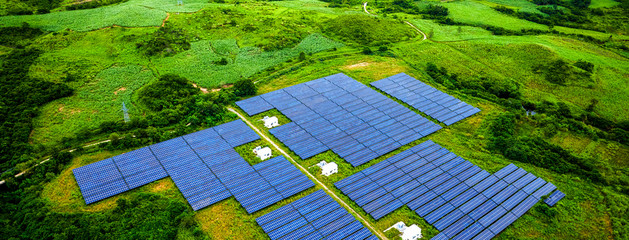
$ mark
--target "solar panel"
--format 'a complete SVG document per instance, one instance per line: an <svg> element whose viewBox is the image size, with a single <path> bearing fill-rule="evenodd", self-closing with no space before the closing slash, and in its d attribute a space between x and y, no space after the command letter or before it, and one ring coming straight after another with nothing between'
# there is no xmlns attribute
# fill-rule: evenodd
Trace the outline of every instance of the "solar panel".
<svg viewBox="0 0 629 240"><path fill-rule="evenodd" d="M554 206L555 204L566 196L563 192L559 191L556 191L552 193L548 198L543 201L550 206Z"/></svg>
<svg viewBox="0 0 629 240"><path fill-rule="evenodd" d="M456 122L472 115L480 111L480 110L440 91L417 80L404 73L402 73L377 81L371 83L372 86L402 101L447 125L450 125Z"/></svg>
<svg viewBox="0 0 629 240"><path fill-rule="evenodd" d="M328 150L333 151L354 166L358 166L416 140L439 129L439 126L405 108L392 100L356 81L342 74L337 74L322 79L318 79L237 102L239 106L249 114L264 111L252 109L256 103L261 103L261 107L265 110L271 105L296 123L298 123L307 135L302 132L297 137L293 131L283 129L273 128L270 132L303 160ZM413 122L422 122L421 126L411 126L407 123L403 124L399 121L413 117ZM343 136L350 136L353 144L362 144L365 148L348 145L348 139ZM324 119L330 122L320 122L314 123L311 119ZM365 129L370 129L368 134L359 134ZM329 128L329 131L323 131L322 128ZM312 139L320 140L313 142Z"/></svg>
<svg viewBox="0 0 629 240"><path fill-rule="evenodd" d="M507 226L512 223L507 219L500 220L508 213L518 218L528 211L540 198L554 190L555 186L511 164L492 175L477 166L429 140L388 158L336 183L335 186L377 220L405 204L437 229L443 231L437 236L446 238L469 239L475 236L482 238L496 236L497 232L487 229L497 223ZM502 226L492 228L498 232ZM549 197L550 201L556 197Z"/></svg>
<svg viewBox="0 0 629 240"><path fill-rule="evenodd" d="M322 190L319 190L278 209L257 218L256 221L269 236L272 239L296 239L300 238L307 239L319 239L324 237L330 239L341 239L345 238L354 239L363 239L373 235L367 230L350 214Z"/></svg>

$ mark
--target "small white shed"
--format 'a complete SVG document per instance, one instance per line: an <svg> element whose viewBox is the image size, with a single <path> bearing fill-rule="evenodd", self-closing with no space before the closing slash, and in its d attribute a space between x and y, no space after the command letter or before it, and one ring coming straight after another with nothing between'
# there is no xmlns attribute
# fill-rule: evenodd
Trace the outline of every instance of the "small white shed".
<svg viewBox="0 0 629 240"><path fill-rule="evenodd" d="M384 231L388 231L393 228L397 230L401 233L400 237L404 240L415 240L420 239L423 237L421 233L421 228L414 224L410 226L407 227L404 222L399 222Z"/></svg>
<svg viewBox="0 0 629 240"><path fill-rule="evenodd" d="M261 160L265 160L271 157L272 157L272 151L269 147L265 147L263 148L260 146L257 147L253 149L253 151Z"/></svg>
<svg viewBox="0 0 629 240"><path fill-rule="evenodd" d="M414 240L422 238L421 229L417 225L413 224L405 229L402 234L401 236L403 240Z"/></svg>
<svg viewBox="0 0 629 240"><path fill-rule="evenodd" d="M274 116L272 117L265 116L262 120L264 121L264 126L270 129L271 128L278 126L279 126L278 118Z"/></svg>
<svg viewBox="0 0 629 240"><path fill-rule="evenodd" d="M325 176L329 176L338 172L338 165L335 163L334 162L328 163L324 161L322 161L316 165L319 166L321 168L322 172L321 174Z"/></svg>

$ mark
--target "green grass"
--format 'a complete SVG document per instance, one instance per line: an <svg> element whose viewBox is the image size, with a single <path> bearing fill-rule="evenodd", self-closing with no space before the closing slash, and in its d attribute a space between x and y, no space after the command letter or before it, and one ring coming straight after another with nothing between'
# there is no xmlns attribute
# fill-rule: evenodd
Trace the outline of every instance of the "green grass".
<svg viewBox="0 0 629 240"><path fill-rule="evenodd" d="M616 6L620 4L619 2L612 0L592 0L590 6L589 4L589 8L611 8Z"/></svg>
<svg viewBox="0 0 629 240"><path fill-rule="evenodd" d="M623 35L613 34L595 31L591 30L579 29L571 28L560 26L556 26L552 29L562 33L571 34L580 34L588 36L590 36L599 40L603 41L608 40L612 35L612 40L629 40L629 36Z"/></svg>
<svg viewBox="0 0 629 240"><path fill-rule="evenodd" d="M531 29L548 30L548 27L544 25L520 19L507 15L501 13L484 4L469 0L463 0L465 1L443 2L439 3L435 2L430 2L430 4L438 4L448 8L449 10L449 17L456 21L471 24L480 24L500 27L511 30ZM426 4L429 2L423 2L420 4Z"/></svg>
<svg viewBox="0 0 629 240"><path fill-rule="evenodd" d="M445 25L437 23L431 20L421 19L412 19L408 21L410 22L421 30L428 35L429 38L434 41L457 41L477 39L486 38L490 38L494 36L488 31L479 27L465 26L459 26Z"/></svg>
<svg viewBox="0 0 629 240"><path fill-rule="evenodd" d="M328 39L319 34L311 34L300 42L296 47L274 51L264 51L255 47L238 47L235 40L225 41L216 41L204 40L192 43L191 49L185 52L180 53L171 57L158 58L153 60L155 67L159 68L161 74L177 74L186 78L204 87L215 87L249 77L265 69L294 58L298 57L301 52L310 54L335 48L341 47L344 45ZM226 65L218 65L214 63L222 58L226 58L230 62ZM213 45L221 45L219 52L214 51Z"/></svg>
<svg viewBox="0 0 629 240"><path fill-rule="evenodd" d="M507 7L514 8L520 11L525 12L537 13L546 15L537 9L537 5L529 1L525 0L485 0L480 2L488 5L491 7L493 7L498 5L502 5Z"/></svg>
<svg viewBox="0 0 629 240"><path fill-rule="evenodd" d="M32 133L32 138L35 142L42 143L48 143L58 141L63 137L70 137L81 129L91 129L95 128L104 121L119 120L123 119L122 104L124 101L131 116L136 115L140 115L143 113L133 105L135 104L131 101L133 92L154 78L151 71L141 66L133 65L127 65L123 66L114 66L99 73L95 78L94 82L86 83L86 86L79 88L73 96L61 99L45 106L41 109L43 117L38 118L35 122L36 130Z"/></svg>
<svg viewBox="0 0 629 240"><path fill-rule="evenodd" d="M195 12L204 7L212 5L219 6L222 4L211 4L206 0L187 0L183 6L176 6L177 1L165 0L131 0L124 3L92 9L68 11L55 12L47 14L37 15L8 16L0 17L0 26L18 26L25 22L29 23L31 26L41 28L48 31L57 31L65 29L69 29L77 31L88 31L112 26L114 25L128 27L154 27L161 26L163 21L167 16L167 12L174 13L186 13Z"/></svg>

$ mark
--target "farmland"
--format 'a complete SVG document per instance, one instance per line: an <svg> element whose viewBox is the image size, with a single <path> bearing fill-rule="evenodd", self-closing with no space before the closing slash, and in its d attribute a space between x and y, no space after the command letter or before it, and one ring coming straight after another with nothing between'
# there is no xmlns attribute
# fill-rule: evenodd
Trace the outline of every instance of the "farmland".
<svg viewBox="0 0 629 240"><path fill-rule="evenodd" d="M380 232L399 221L419 225L426 240L440 232L406 206L377 221L335 187L334 183L413 146L430 139L491 173L511 163L555 184L567 196L549 211L539 203L496 238L502 239L629 239L627 228L629 141L629 20L627 16L629 1L595 0L582 9L571 5L573 1L561 0L558 9L583 18L583 23L556 17L550 25L524 17L535 13L549 21L554 13L530 0L388 1L368 1L368 10L378 16L366 15L361 2L301 0L278 1L184 0L183 5L164 0L128 0L89 9L71 10L65 7L78 3L72 0L52 1L47 13L34 1L0 0L0 76L2 83L2 178L8 181L2 189L1 234L7 238L146 238L148 233L159 239L268 239L254 219L322 188L314 187L250 215L233 197L195 212L169 177L86 206L72 170L125 152L237 119L227 108L239 109L233 102L250 97L242 87L254 82L257 95L342 72L364 84L403 72L481 109L480 113L355 168L331 151L302 160L268 132L260 119L265 116L279 116L281 126L291 121L276 109L246 118ZM588 174L563 172L526 158L532 152L558 164L576 158ZM500 149L495 124L512 116L513 123L507 140L518 148ZM250 151L255 146L273 146L263 139L235 148L250 165L261 162ZM339 164L339 173L325 178L314 165L322 160ZM184 86L168 85L164 80L184 78ZM128 108L131 122L123 122L122 103ZM429 36L425 41L406 21ZM28 173L18 178L11 176L28 169ZM97 146L86 145L105 140L111 141ZM148 105L146 100L168 104ZM538 113L528 116L524 108ZM33 166L51 156L51 161ZM151 96L141 96L140 92L152 92ZM502 7L515 11L508 15ZM429 70L432 63L439 71Z"/></svg>

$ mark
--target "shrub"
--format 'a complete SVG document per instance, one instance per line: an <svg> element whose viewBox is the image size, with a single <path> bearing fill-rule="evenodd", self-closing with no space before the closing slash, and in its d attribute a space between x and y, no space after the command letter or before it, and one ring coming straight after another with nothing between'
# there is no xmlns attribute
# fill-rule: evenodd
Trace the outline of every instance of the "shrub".
<svg viewBox="0 0 629 240"><path fill-rule="evenodd" d="M246 79L238 81L234 84L234 92L236 96L241 96L239 97L248 96L252 96L256 94L257 90L256 86L255 85L251 79Z"/></svg>
<svg viewBox="0 0 629 240"><path fill-rule="evenodd" d="M153 83L143 86L138 92L138 101L151 110L156 111L172 108L180 103L189 96L197 94L201 91L196 88L185 78L176 75L166 74L159 78L159 80Z"/></svg>

